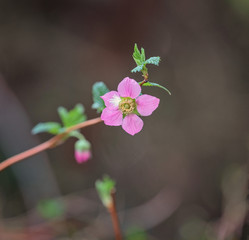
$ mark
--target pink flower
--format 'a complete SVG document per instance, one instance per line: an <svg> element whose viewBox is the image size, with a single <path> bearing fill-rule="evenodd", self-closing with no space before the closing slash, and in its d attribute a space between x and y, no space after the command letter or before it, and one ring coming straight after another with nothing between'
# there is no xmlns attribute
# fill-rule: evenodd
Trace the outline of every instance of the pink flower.
<svg viewBox="0 0 249 240"><path fill-rule="evenodd" d="M137 115L146 116L151 115L154 110L159 106L160 99L146 94L140 95L141 91L140 85L134 80L126 77L119 83L118 87L118 91L111 91L100 97L104 100L106 107L101 114L101 118L106 125L113 126L118 126L122 125L122 127L128 134L134 135L142 130L143 126L143 120Z"/></svg>
<svg viewBox="0 0 249 240"><path fill-rule="evenodd" d="M75 158L77 162L77 163L81 164L79 163L83 163L87 161L91 158L91 152L92 151L88 150L83 151L75 150Z"/></svg>

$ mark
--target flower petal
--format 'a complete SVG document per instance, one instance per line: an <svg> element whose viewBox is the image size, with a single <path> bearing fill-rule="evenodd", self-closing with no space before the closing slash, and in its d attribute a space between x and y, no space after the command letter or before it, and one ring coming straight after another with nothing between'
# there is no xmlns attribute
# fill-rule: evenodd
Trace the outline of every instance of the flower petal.
<svg viewBox="0 0 249 240"><path fill-rule="evenodd" d="M87 161L91 158L92 154L91 156L91 151L89 150L85 151L81 151L83 152L79 151L75 151L75 158L77 162L78 164L79 162L79 164Z"/></svg>
<svg viewBox="0 0 249 240"><path fill-rule="evenodd" d="M107 108L106 108L102 111L101 118L104 122L106 125L113 126L120 126L122 124L123 118L122 112L119 110L114 110Z"/></svg>
<svg viewBox="0 0 249 240"><path fill-rule="evenodd" d="M142 119L135 114L128 114L123 120L122 127L125 131L131 135L134 135L142 130L143 126L143 122Z"/></svg>
<svg viewBox="0 0 249 240"><path fill-rule="evenodd" d="M121 97L129 97L135 99L137 97L138 97L141 92L141 88L139 84L133 79L126 77L119 83L118 88L118 92Z"/></svg>
<svg viewBox="0 0 249 240"><path fill-rule="evenodd" d="M143 116L147 116L151 115L154 110L158 107L160 100L161 99L156 98L156 97L145 94L140 96L136 99L137 109L137 111Z"/></svg>
<svg viewBox="0 0 249 240"><path fill-rule="evenodd" d="M117 91L111 91L102 96L100 97L104 100L106 107L107 107L114 110L118 109L119 101L120 103L121 99Z"/></svg>

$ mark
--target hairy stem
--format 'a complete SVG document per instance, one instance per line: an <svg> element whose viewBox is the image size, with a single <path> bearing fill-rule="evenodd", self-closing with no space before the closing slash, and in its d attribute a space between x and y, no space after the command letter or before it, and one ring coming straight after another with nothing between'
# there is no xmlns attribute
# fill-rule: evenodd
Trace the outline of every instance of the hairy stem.
<svg viewBox="0 0 249 240"><path fill-rule="evenodd" d="M11 157L0 163L0 171L16 163L34 155L43 151L47 149L56 147L63 139L67 134L75 130L87 127L98 123L102 121L100 118L97 118L93 119L80 123L69 128L64 132L60 134L53 137L47 141L37 146L25 151L21 153Z"/></svg>

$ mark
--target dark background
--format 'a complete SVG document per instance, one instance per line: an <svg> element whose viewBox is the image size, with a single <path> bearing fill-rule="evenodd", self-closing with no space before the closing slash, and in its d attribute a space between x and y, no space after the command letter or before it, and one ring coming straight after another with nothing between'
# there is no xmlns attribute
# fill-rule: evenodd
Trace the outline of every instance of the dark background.
<svg viewBox="0 0 249 240"><path fill-rule="evenodd" d="M39 122L58 121L57 107L63 106L69 109L78 103L83 103L89 119L98 116L91 108L92 101L91 88L96 81L104 81L110 89L116 89L119 82L126 76L142 81L142 76L129 72L136 66L132 58L134 43L145 48L146 56L160 56L162 60L159 67L149 66L150 80L168 87L172 93L171 97L161 89L144 88L143 92L160 98L160 107L149 117L143 118L145 125L143 131L133 137L127 134L119 127L109 127L101 123L83 130L84 135L92 144L93 159L79 166L74 159L74 140L70 140L63 145L17 164L0 173L0 228L3 239L113 239L110 220L94 189L95 180L107 174L117 181L117 204L124 233L135 227L147 231L147 239L178 239L182 240L205 239L229 239L233 236L240 236L246 212L248 144L248 82L249 2L245 0L161 0L157 1L149 0L138 1L124 0L35 0L0 0L0 137L1 161L50 138L46 133L31 137L30 130ZM65 206L66 212L58 220L41 218L36 207L40 200L54 198Z"/></svg>

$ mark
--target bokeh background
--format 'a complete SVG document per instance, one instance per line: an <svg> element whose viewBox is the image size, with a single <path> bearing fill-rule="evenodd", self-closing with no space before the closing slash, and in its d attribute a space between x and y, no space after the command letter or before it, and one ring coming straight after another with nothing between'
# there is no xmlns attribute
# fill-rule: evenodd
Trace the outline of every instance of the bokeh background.
<svg viewBox="0 0 249 240"><path fill-rule="evenodd" d="M0 240L25 239L64 239L114 239L110 218L101 203L94 188L95 180L107 174L117 181L117 206L125 239L134 240L150 239L155 240L246 239L247 220L248 140L248 116L249 4L249 0L145 0L141 1L121 0L0 0L0 160L5 159L49 139L49 134L31 135L30 131L38 122L59 121L56 108L63 106L69 109L78 103L83 103L89 119L99 116L91 108L92 101L91 88L96 81L104 81L110 89L115 89L120 81L127 76L142 81L141 75L129 72L135 65L132 56L134 43L145 48L147 57L161 55L160 67L149 66L150 80L168 87L172 93L171 97L161 89L144 88L143 92L159 97L161 101L158 109L149 117L143 119L145 124L142 132L133 137L128 135L119 127L109 127L101 123L83 130L83 134L91 141L93 158L85 164L78 165L74 158L74 140L69 140L63 145L30 158L7 169L0 173Z"/></svg>

